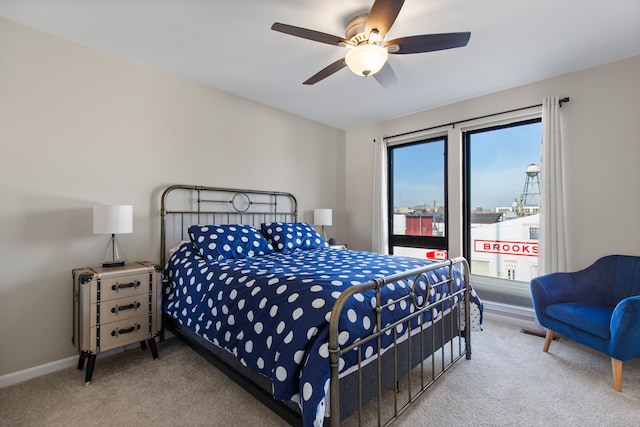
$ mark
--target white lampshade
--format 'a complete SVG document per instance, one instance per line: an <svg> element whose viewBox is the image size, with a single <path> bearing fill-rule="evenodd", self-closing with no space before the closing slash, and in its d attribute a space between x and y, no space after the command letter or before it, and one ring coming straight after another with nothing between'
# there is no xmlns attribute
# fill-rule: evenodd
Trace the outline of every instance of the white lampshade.
<svg viewBox="0 0 640 427"><path fill-rule="evenodd" d="M93 207L93 230L94 234L121 234L132 233L133 229L133 205L102 205Z"/></svg>
<svg viewBox="0 0 640 427"><path fill-rule="evenodd" d="M332 209L314 209L314 225L328 226L332 226Z"/></svg>
<svg viewBox="0 0 640 427"><path fill-rule="evenodd" d="M368 43L359 45L348 51L345 57L345 61L350 70L356 74L362 76L368 76L373 75L379 71L384 65L388 58L388 53L387 49L376 44L369 44Z"/></svg>

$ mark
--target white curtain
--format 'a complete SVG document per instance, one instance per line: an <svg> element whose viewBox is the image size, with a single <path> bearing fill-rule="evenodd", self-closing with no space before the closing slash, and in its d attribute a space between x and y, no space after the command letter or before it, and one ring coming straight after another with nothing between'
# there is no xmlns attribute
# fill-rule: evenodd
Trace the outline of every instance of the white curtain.
<svg viewBox="0 0 640 427"><path fill-rule="evenodd" d="M375 149L374 160L374 165L372 221L372 251L383 254L389 254L388 239L388 222L387 175L387 148L385 140L382 136L378 136L374 142Z"/></svg>
<svg viewBox="0 0 640 427"><path fill-rule="evenodd" d="M564 167L560 120L560 111L559 97L553 96L544 99L542 107L542 129L541 198L539 240L539 275L560 271L567 271L566 236L563 171Z"/></svg>

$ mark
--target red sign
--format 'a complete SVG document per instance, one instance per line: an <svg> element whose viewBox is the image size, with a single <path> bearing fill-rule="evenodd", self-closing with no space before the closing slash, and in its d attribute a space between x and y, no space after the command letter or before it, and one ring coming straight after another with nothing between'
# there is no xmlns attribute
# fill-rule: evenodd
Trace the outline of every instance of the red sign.
<svg viewBox="0 0 640 427"><path fill-rule="evenodd" d="M425 256L429 259L446 260L448 255L446 250L436 250L434 251L427 251Z"/></svg>
<svg viewBox="0 0 640 427"><path fill-rule="evenodd" d="M491 253L500 254L520 256L529 256L538 257L538 242L523 242L511 241L489 240L474 240L474 248L475 252Z"/></svg>

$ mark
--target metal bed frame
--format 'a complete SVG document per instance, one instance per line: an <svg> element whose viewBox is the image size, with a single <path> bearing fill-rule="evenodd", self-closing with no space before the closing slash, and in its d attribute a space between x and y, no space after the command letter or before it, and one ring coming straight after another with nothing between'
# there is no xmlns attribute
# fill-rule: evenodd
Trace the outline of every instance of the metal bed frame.
<svg viewBox="0 0 640 427"><path fill-rule="evenodd" d="M357 424L362 425L365 421L365 407L369 412L366 416L371 416L371 402L377 402L377 425L390 425L423 394L438 379L462 357L471 358L469 269L465 258L459 257L351 287L344 291L333 306L329 328L329 348L331 375L329 399L329 422L325 417L325 425L337 426L348 417L357 415ZM165 189L161 197L161 255L162 267L166 265L169 249L186 239L188 227L193 224L212 224L241 223L259 227L261 222L280 221L296 222L298 217L296 198L291 193L183 185L174 185ZM163 326L183 340L271 409L292 425L302 424L296 403L275 401L270 395L270 380L239 364L232 356L182 327L171 317L163 315ZM346 347L341 347L338 340L338 320L345 301L353 295L373 289L376 296L376 332ZM420 291L415 288L421 277L431 271L443 267L449 268L449 277L453 278L453 268L461 269L464 279L464 287L455 293L451 293L433 303L418 304L416 297ZM401 280L413 284L411 291L400 299L386 304L381 302L380 291L383 287ZM381 324L382 313L403 300L414 307L413 313L387 326ZM375 339L379 350L383 334L393 334L393 346L366 359L362 353L363 344ZM358 361L354 372L340 376L339 371L339 358L348 351L356 351ZM428 322L418 322L419 327L411 329L412 319L436 308L444 308L446 303L450 307ZM396 327L401 324L408 325L408 333L401 337L397 336ZM389 388L396 389L391 393L391 403L383 402L383 392ZM427 292L453 280L448 279L430 286ZM373 376L375 380L373 384L362 385ZM406 392L400 396L401 383Z"/></svg>

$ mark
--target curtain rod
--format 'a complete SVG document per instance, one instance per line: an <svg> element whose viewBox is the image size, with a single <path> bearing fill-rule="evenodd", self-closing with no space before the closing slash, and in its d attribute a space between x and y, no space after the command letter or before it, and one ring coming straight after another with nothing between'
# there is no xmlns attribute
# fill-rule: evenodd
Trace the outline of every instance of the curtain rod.
<svg viewBox="0 0 640 427"><path fill-rule="evenodd" d="M407 132L389 136L382 138L385 140L427 131L444 127L449 126L455 127L458 124L499 115L533 108L542 106L542 104L537 104L535 105L527 106L496 113L485 115L457 121L452 122L426 128ZM560 108L562 104L570 101L570 97L564 97L559 100Z"/></svg>

